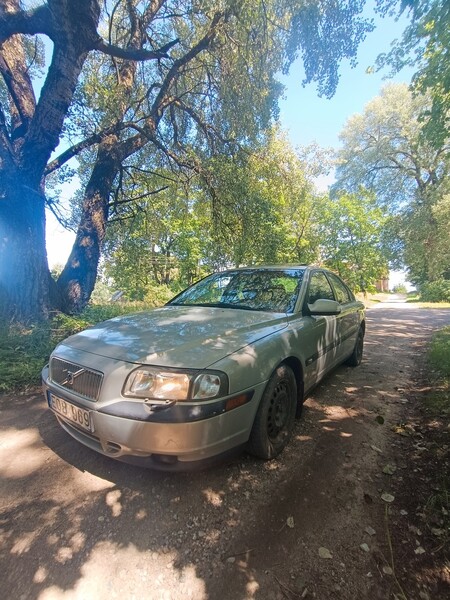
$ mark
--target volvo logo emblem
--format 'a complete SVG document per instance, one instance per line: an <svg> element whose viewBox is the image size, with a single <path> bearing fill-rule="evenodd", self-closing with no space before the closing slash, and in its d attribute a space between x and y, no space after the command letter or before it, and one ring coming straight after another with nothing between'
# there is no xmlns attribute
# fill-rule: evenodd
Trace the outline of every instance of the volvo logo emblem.
<svg viewBox="0 0 450 600"><path fill-rule="evenodd" d="M75 379L87 370L83 368L82 368L77 371L71 371L68 369L63 369L63 373L66 374L66 379L60 385L73 386Z"/></svg>

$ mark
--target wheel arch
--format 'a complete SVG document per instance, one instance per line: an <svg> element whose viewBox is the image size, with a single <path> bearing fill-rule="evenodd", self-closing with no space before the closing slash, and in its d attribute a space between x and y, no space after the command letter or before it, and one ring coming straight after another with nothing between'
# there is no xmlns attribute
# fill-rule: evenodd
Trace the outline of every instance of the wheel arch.
<svg viewBox="0 0 450 600"><path fill-rule="evenodd" d="M280 364L286 364L293 371L295 378L297 386L297 404L299 408L302 404L304 399L304 377L303 368L301 362L296 356L291 356L284 359Z"/></svg>

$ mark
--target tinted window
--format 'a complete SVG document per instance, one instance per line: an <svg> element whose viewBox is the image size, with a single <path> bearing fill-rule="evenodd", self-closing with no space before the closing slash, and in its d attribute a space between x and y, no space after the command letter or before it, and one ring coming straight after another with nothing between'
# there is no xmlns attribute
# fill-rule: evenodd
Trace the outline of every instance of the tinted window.
<svg viewBox="0 0 450 600"><path fill-rule="evenodd" d="M311 277L309 287L309 291L307 301L308 304L313 304L316 300L320 299L324 299L335 300L334 295L330 285L324 273L320 272L314 272Z"/></svg>
<svg viewBox="0 0 450 600"><path fill-rule="evenodd" d="M342 281L336 276L330 273L328 275L332 282L336 296L338 302L344 304L352 301L353 299L348 289Z"/></svg>

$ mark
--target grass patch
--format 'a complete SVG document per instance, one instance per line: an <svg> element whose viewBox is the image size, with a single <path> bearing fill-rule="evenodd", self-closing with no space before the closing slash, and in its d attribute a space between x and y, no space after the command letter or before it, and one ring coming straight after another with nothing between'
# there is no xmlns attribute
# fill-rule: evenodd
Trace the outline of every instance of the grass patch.
<svg viewBox="0 0 450 600"><path fill-rule="evenodd" d="M409 293L406 302L408 303L412 303L416 304L418 308L430 308L435 309L450 308L450 302L444 301L428 301L422 300L422 296L418 292L414 291Z"/></svg>
<svg viewBox="0 0 450 600"><path fill-rule="evenodd" d="M431 484L427 484L431 492L426 502L425 511L426 519L433 538L434 548L432 553L436 553L446 548L450 540L450 481L448 473L450 455L448 450L447 427L450 417L450 326L446 326L434 334L431 341L427 357L428 369L428 378L432 388L422 399L422 408L427 417L428 427L424 439L429 451L426 471L432 475Z"/></svg>
<svg viewBox="0 0 450 600"><path fill-rule="evenodd" d="M408 293L406 301L408 303L415 303L420 301L420 294L417 292L412 292Z"/></svg>
<svg viewBox="0 0 450 600"><path fill-rule="evenodd" d="M16 323L12 324L0 323L0 392L9 392L39 385L41 372L55 346L67 337L99 322L124 314L135 312L151 308L143 302L126 302L128 303L101 305L92 305L86 308L81 315L75 317L57 313L47 322L27 327Z"/></svg>
<svg viewBox="0 0 450 600"><path fill-rule="evenodd" d="M432 339L428 353L429 377L434 389L423 398L423 407L427 415L446 418L450 417L450 326L446 326L435 334Z"/></svg>
<svg viewBox="0 0 450 600"><path fill-rule="evenodd" d="M429 351L428 358L429 364L436 379L442 380L442 381L448 388L450 385L450 326L446 326L435 334L432 339Z"/></svg>
<svg viewBox="0 0 450 600"><path fill-rule="evenodd" d="M422 405L425 412L428 416L436 417L436 416L444 418L450 418L450 390L437 390L432 393L429 393L424 399Z"/></svg>
<svg viewBox="0 0 450 600"><path fill-rule="evenodd" d="M429 302L415 301L417 308L432 309L449 309L450 307L450 303L446 302Z"/></svg>

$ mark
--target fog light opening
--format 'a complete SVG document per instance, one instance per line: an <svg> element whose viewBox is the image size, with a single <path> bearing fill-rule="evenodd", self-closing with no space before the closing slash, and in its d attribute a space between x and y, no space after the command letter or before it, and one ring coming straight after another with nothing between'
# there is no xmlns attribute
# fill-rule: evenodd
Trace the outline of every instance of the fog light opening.
<svg viewBox="0 0 450 600"><path fill-rule="evenodd" d="M176 464L178 461L178 457L175 455L173 455L153 454L152 457L153 461L157 463L163 464L170 465Z"/></svg>
<svg viewBox="0 0 450 600"><path fill-rule="evenodd" d="M112 455L120 453L122 449L120 445L116 443L109 441L105 442L107 443L102 444L103 450L107 453Z"/></svg>

